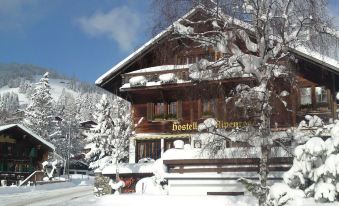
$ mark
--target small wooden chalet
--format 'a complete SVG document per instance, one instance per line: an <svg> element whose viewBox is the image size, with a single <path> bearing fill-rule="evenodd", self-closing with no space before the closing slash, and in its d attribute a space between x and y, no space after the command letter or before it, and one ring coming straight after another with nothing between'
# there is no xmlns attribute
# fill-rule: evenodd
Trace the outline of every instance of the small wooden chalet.
<svg viewBox="0 0 339 206"><path fill-rule="evenodd" d="M208 81L197 83L191 80L189 76L189 67L201 59L206 59L211 62L216 61L220 58L221 54L211 48L199 48L189 49L185 48L171 38L172 27L171 26L153 38L97 79L96 84L100 87L129 101L132 106L132 115L135 126L135 134L130 140L130 154L129 159L130 163L135 163L144 158L159 159L166 150L173 148L174 140L182 140L193 148L202 148L203 141L194 137L198 132L198 124L211 117L217 119L219 128L232 128L241 127L251 123L248 119L244 118L241 111L234 106L234 101L226 102L225 95L239 83L251 81L249 77L239 77ZM295 127L307 114L316 115L327 121L331 119L338 119L336 94L339 88L339 62L303 47L291 50L298 60L291 69L295 70L297 83L295 89L282 84L279 90L289 92L288 96L284 97L284 101L290 106L288 110L281 101L274 101L272 121L272 130L277 131L285 130L290 127ZM258 172L258 159L254 158L232 157L211 161L204 159L187 159L183 156L172 160L168 158L163 162L169 167L169 180L180 181L191 179L201 179L201 173L213 173L219 176L205 176L214 180L235 181L239 176L231 175L235 172ZM291 162L291 158L281 156L271 160L272 167L278 172L287 171ZM230 150L246 147L246 143L226 142ZM204 10L196 8L186 14L183 18L193 18ZM241 27L245 24L234 21L235 26ZM235 167L237 165L246 165L240 169Z"/></svg>
<svg viewBox="0 0 339 206"><path fill-rule="evenodd" d="M37 135L27 128L19 124L13 124L9 125L0 126L0 180L2 183L2 185L6 185L19 184L19 182L24 180L35 172L43 170L42 163L48 159L48 153L52 152L56 149L53 145ZM42 176L37 177L42 180Z"/></svg>

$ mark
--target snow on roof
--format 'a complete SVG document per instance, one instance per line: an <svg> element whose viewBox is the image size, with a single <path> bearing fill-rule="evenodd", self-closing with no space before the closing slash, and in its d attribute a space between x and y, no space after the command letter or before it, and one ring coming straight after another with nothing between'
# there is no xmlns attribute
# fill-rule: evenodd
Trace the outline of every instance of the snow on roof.
<svg viewBox="0 0 339 206"><path fill-rule="evenodd" d="M326 66L338 72L339 72L339 61L336 60L313 50L304 46L299 46L295 48L291 48L292 52L293 52L305 58L309 59Z"/></svg>
<svg viewBox="0 0 339 206"><path fill-rule="evenodd" d="M20 128L20 129L29 134L36 139L53 150L55 150L55 146L49 142L45 140L41 137L36 134L32 131L26 127L20 124L8 124L10 125L6 125L0 126L0 132L3 131L4 131L11 128L16 127Z"/></svg>
<svg viewBox="0 0 339 206"><path fill-rule="evenodd" d="M153 173L154 169L154 162L150 162L152 163L135 163L131 164L127 163L122 163L118 165L118 169L120 174L142 173ZM116 172L117 166L116 164L112 164L108 166L107 166L103 169L102 170L102 174L104 175L111 174L115 174Z"/></svg>

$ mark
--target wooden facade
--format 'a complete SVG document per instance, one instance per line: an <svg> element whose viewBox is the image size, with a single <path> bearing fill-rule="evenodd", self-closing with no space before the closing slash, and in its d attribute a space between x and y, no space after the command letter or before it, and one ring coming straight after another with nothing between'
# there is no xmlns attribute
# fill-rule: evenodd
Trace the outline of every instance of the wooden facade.
<svg viewBox="0 0 339 206"><path fill-rule="evenodd" d="M17 184L28 177L36 171L42 170L42 162L48 160L48 153L54 150L54 146L36 138L36 136L22 126L18 125L11 125L7 126L0 126L0 180L1 180L8 185Z"/></svg>
<svg viewBox="0 0 339 206"><path fill-rule="evenodd" d="M251 77L237 77L220 80L196 82L189 79L189 66L201 59L206 59L211 62L216 61L222 57L221 53L209 48L194 48L190 49L171 39L171 35L168 30L149 42L117 65L109 72L103 76L97 84L101 87L124 98L131 103L136 135L140 134L144 137L137 137L132 145L135 147L134 162L146 157L157 158L172 145L164 143L170 139L182 139L189 143L194 144L188 135L197 133L197 125L208 118L215 118L220 128L229 129L254 124L255 114L250 115L246 114L240 108L235 106L235 100L226 101L228 95L238 84L243 83L252 85L256 84ZM336 94L339 88L336 83L339 79L339 68L330 66L318 59L295 52L298 61L291 63L285 59L282 63L293 71L295 78L291 84L287 84L279 78L274 79L273 85L277 94L286 90L289 94L279 99L271 98L272 109L271 126L272 130L284 130L290 127L296 127L300 121L304 119L305 115L316 115L327 121L338 118ZM142 76L150 82L160 82L159 75L173 73L181 81L163 84L155 84L131 87L129 83L132 78ZM242 42L237 42L240 49L246 49ZM164 66L168 65L166 69L155 69L154 67ZM229 144L229 146L243 146L246 144ZM160 137L165 134L169 136Z"/></svg>

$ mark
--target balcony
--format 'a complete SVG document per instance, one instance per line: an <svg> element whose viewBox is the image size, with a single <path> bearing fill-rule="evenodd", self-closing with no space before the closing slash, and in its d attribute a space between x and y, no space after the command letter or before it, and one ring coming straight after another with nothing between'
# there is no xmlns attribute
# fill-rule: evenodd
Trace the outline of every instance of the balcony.
<svg viewBox="0 0 339 206"><path fill-rule="evenodd" d="M162 77L166 77L167 74L168 78L170 73L173 79L169 79L168 84L171 83L179 83L188 82L190 81L189 77L189 73L188 69L189 65L163 65L165 66L160 66L142 69L132 72L124 74L122 74L122 81L123 87L121 88L132 87L137 87L134 85L128 85L131 83L131 79L134 80L131 78L143 77L144 83L145 84L141 84L138 86L148 86L165 84L167 83L160 78ZM150 85L146 85L146 81L148 84Z"/></svg>

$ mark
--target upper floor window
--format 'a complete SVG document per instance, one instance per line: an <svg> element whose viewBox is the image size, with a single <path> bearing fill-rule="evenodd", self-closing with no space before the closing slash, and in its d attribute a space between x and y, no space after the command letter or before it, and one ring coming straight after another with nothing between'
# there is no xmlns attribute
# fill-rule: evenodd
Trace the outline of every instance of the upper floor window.
<svg viewBox="0 0 339 206"><path fill-rule="evenodd" d="M316 100L317 104L323 104L328 102L328 98L327 91L325 87L315 87L315 92Z"/></svg>
<svg viewBox="0 0 339 206"><path fill-rule="evenodd" d="M154 113L153 118L156 119L165 119L165 103L159 102L158 103L154 103Z"/></svg>
<svg viewBox="0 0 339 206"><path fill-rule="evenodd" d="M300 88L300 108L303 109L328 109L328 101L329 101L327 88L323 86L317 86L319 87L314 87Z"/></svg>
<svg viewBox="0 0 339 206"><path fill-rule="evenodd" d="M202 53L204 54L199 54L184 56L179 56L177 59L177 64L183 65L186 64L193 64L198 62L202 59L205 59L209 61L214 61L215 59L214 55L211 53ZM221 58L217 56L216 56L216 58Z"/></svg>
<svg viewBox="0 0 339 206"><path fill-rule="evenodd" d="M178 106L177 102L169 102L168 105L167 119L176 119L177 117L177 104Z"/></svg>
<svg viewBox="0 0 339 206"><path fill-rule="evenodd" d="M312 88L308 87L310 88L301 88L300 91L300 104L303 105L311 105L312 103Z"/></svg>
<svg viewBox="0 0 339 206"><path fill-rule="evenodd" d="M171 101L167 102L161 102L151 103L147 103L147 119L151 121L154 120L172 120L177 119L181 117L181 102L183 101Z"/></svg>

